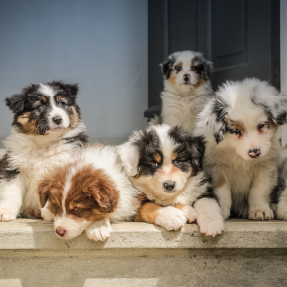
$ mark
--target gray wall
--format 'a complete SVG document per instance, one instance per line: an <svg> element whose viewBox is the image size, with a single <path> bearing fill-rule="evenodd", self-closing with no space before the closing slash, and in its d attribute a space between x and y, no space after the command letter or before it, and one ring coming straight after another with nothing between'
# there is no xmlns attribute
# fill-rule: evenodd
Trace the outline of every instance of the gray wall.
<svg viewBox="0 0 287 287"><path fill-rule="evenodd" d="M145 126L146 121L142 115L147 106L147 0L10 0L0 0L0 120L1 124L0 133L1 139L9 134L12 115L2 100L7 96L19 92L22 87L30 83L46 82L55 79L73 83L79 83L80 91L78 100L89 134L93 138L104 138L105 140L126 137L134 130Z"/></svg>

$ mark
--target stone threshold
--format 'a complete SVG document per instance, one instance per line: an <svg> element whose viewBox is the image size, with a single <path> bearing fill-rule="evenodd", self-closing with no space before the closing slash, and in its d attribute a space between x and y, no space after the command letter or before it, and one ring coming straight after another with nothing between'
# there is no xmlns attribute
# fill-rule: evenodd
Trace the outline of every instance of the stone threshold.
<svg viewBox="0 0 287 287"><path fill-rule="evenodd" d="M287 248L287 222L278 220L257 222L240 219L233 219L226 221L224 233L214 238L207 237L199 232L199 228L197 224L187 224L179 231L175 231L169 232L162 228L151 224L143 223L133 223L129 222L117 224L112 224L113 232L111 236L104 242L96 242L88 239L85 233L71 240L64 240L57 237L54 232L53 227L53 223L41 220L23 219L17 219L16 221L8 222L0 222L0 250L7 250L11 249L18 250L36 249L51 250L86 250L127 249L135 248L144 249L212 249L216 248L221 249L227 248L232 249L242 249L283 248Z"/></svg>

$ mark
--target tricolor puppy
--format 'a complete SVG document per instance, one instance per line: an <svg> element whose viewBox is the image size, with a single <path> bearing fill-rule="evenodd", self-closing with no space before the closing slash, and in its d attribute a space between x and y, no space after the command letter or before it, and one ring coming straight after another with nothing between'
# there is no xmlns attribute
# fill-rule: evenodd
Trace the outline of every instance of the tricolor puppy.
<svg viewBox="0 0 287 287"><path fill-rule="evenodd" d="M82 149L70 163L56 170L45 178L38 187L42 209L42 214L45 220L54 221L54 226L56 235L64 239L70 239L79 235L85 229L88 238L95 240L104 240L109 237L112 230L109 222L117 222L129 220L135 215L140 203L138 199L139 192L132 184L126 175L118 156L115 147L107 146L97 145Z"/></svg>
<svg viewBox="0 0 287 287"><path fill-rule="evenodd" d="M164 90L161 94L162 102L162 110L160 119L156 118L150 121L150 125L157 123L160 121L171 126L181 126L185 131L189 132L193 131L198 113L201 112L204 106L211 97L212 93L212 90L209 78L212 64L204 59L201 53L190 51L183 51L181 52L175 52L168 57L168 60L161 65L163 76L164 74Z"/></svg>
<svg viewBox="0 0 287 287"><path fill-rule="evenodd" d="M87 137L85 134L85 127L81 119L80 110L76 102L76 98L78 91L78 86L55 81L44 84L32 84L24 88L21 93L9 97L5 99L7 105L12 111L14 115L12 126L12 133L4 142L7 152L0 162L0 221L6 221L15 220L20 213L25 216L30 217L40 217L40 204L38 195L36 191L39 179L50 173L56 167L65 164L75 152L83 146L87 141Z"/></svg>
<svg viewBox="0 0 287 287"><path fill-rule="evenodd" d="M226 82L216 93L215 97L208 103L203 111L199 116L199 121L195 135L204 136L207 142L207 149L204 161L204 169L213 180L214 187L225 218L229 218L231 210L238 216L255 220L268 220L273 219L273 213L270 207L270 194L277 182L277 166L279 162L279 156L280 148L278 138L278 126L286 123L287 107L287 100L285 96L279 95L278 91L267 83L256 79L246 79L240 82Z"/></svg>
<svg viewBox="0 0 287 287"><path fill-rule="evenodd" d="M135 217L135 221L143 221L155 224L164 227L168 230L176 230L180 228L187 222L197 221L200 227L200 232L204 233L209 236L215 236L222 233L224 227L224 223L220 208L217 202L208 178L201 169L205 148L204 142L202 137L193 137L178 127L173 127L164 124L153 126L146 130L141 130L133 133L129 141L125 143L118 148L124 166L131 180L139 190L145 194L147 199Z"/></svg>

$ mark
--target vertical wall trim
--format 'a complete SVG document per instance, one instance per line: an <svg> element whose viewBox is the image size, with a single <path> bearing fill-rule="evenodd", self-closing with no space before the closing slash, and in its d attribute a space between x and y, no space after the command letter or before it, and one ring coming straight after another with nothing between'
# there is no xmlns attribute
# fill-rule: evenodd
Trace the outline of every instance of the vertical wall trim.
<svg viewBox="0 0 287 287"><path fill-rule="evenodd" d="M163 17L164 25L163 23L164 30L164 34L163 41L164 39L163 48L163 54L164 58L163 60L164 62L167 58L169 54L169 0L164 0L164 4L163 7L164 11L163 13Z"/></svg>

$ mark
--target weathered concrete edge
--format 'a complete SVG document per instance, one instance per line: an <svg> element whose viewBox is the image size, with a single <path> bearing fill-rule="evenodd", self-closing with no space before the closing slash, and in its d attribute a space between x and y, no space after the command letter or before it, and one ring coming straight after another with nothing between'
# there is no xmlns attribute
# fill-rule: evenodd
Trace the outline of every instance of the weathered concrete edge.
<svg viewBox="0 0 287 287"><path fill-rule="evenodd" d="M214 238L206 237L199 232L199 227L195 224L189 224L184 226L181 231L173 232L169 232L159 227L150 224L142 223L124 223L112 225L114 231L109 239L104 242L95 242L88 239L84 233L78 237L71 240L62 240L55 236L52 223L41 220L19 219L13 222L0 222L0 249L4 250L11 249L45 249L54 250L75 249L98 250L124 248L125 249L134 248L175 248L179 249L186 248L202 249L217 248L287 248L287 222L279 221L255 222L244 220L232 220L226 221L224 233Z"/></svg>

